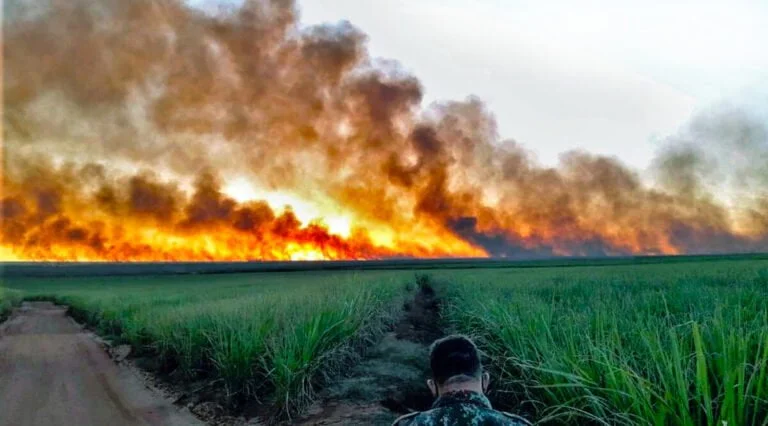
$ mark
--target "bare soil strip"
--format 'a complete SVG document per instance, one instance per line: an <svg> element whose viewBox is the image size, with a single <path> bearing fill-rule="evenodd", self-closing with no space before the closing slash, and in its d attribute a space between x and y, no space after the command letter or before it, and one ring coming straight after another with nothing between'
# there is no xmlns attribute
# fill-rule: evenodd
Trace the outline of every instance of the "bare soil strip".
<svg viewBox="0 0 768 426"><path fill-rule="evenodd" d="M364 358L351 368L347 377L331 385L324 392L319 402L304 416L294 419L291 423L303 426L316 425L363 425L388 426L400 415L414 411L421 411L429 408L433 399L425 383L428 371L428 345L444 334L440 322L440 300L425 277L413 299L404 304L402 317L377 345L369 350Z"/></svg>
<svg viewBox="0 0 768 426"><path fill-rule="evenodd" d="M203 424L190 414L179 410L156 391L147 387L137 375L128 368L115 364L91 335L66 315L66 308L47 302L24 302L21 308L17 309L8 321L0 325L0 426L37 426L76 425L83 426L98 425L121 426L148 425L189 426Z"/></svg>

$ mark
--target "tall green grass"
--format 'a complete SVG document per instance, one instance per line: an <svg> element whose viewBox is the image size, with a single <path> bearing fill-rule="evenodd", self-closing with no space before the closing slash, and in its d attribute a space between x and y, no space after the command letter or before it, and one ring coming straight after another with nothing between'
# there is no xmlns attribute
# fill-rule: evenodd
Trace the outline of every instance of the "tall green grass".
<svg viewBox="0 0 768 426"><path fill-rule="evenodd" d="M494 377L492 400L500 407L527 414L543 424L768 426L768 261L749 259L733 260L637 265L609 265L581 267L458 269L428 271L443 302L442 313L450 329L475 336ZM52 298L71 305L73 314L108 336L155 357L166 374L184 380L205 378L212 389L220 389L233 405L256 400L276 418L300 412L324 384L333 379L375 342L402 306L403 283L415 277L412 271L259 273L250 274L42 279L9 278L4 285L14 290L12 297ZM0 305L11 298L0 292Z"/></svg>
<svg viewBox="0 0 768 426"><path fill-rule="evenodd" d="M275 417L285 417L301 411L311 402L319 387L335 377L385 330L402 304L397 301L406 296L402 280L374 275L363 278L353 274L302 274L264 274L188 277L126 278L109 277L16 282L24 288L28 297L52 299L70 305L73 315L97 328L100 333L156 357L160 362L161 371L183 380L206 378L214 387L223 389L230 404L258 401Z"/></svg>
<svg viewBox="0 0 768 426"><path fill-rule="evenodd" d="M22 292L15 290L11 290L0 286L0 322L4 321L8 316L10 314L12 307L18 305L22 300Z"/></svg>
<svg viewBox="0 0 768 426"><path fill-rule="evenodd" d="M473 335L486 351L491 368L498 376L495 400L511 407L526 410L544 424L667 425L768 425L768 269L766 263L731 265L698 264L693 267L667 265L620 267L587 270L563 269L496 275L493 280L465 280L443 288L452 295L445 314L457 330Z"/></svg>

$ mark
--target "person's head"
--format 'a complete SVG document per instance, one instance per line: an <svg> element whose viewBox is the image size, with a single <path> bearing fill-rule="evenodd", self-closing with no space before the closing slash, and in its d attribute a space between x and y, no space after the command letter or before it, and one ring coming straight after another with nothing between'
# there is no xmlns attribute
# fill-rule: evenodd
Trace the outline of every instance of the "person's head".
<svg viewBox="0 0 768 426"><path fill-rule="evenodd" d="M432 377L427 383L434 396L438 396L448 392L462 390L468 390L482 393L486 391L489 381L489 375L483 372L478 349L469 338L459 335L453 335L436 340L430 347L430 362Z"/></svg>

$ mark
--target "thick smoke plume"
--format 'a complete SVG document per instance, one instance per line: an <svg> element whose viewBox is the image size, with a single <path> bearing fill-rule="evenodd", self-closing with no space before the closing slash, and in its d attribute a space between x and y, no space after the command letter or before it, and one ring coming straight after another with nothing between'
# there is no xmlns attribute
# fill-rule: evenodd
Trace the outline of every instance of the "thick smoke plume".
<svg viewBox="0 0 768 426"><path fill-rule="evenodd" d="M653 165L655 187L614 159L576 151L563 154L559 168L542 167L517 143L500 139L493 116L478 99L439 103L423 111L421 82L392 63L372 61L366 50L366 35L348 23L301 28L296 5L289 1L250 1L205 12L174 0L55 0L32 2L5 2L3 116L2 256L21 259L103 259L118 260L352 258L411 256L483 256L516 257L768 251L768 132L764 124L740 109L722 107L701 115L670 140ZM288 193L317 207L315 222L302 222L293 211L261 201L237 201L223 189L236 178L273 193ZM333 233L327 223L340 211L351 222L346 233Z"/></svg>

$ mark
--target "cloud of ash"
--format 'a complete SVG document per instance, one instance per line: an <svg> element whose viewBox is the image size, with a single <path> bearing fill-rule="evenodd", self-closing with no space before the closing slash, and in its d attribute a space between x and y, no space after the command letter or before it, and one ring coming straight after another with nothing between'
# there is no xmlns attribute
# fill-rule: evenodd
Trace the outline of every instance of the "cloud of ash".
<svg viewBox="0 0 768 426"><path fill-rule="evenodd" d="M23 258L196 259L290 259L292 251L316 250L326 258L360 258L402 256L479 256L520 257L768 251L768 130L765 122L738 108L722 107L698 115L677 135L671 137L653 164L655 186L650 186L618 160L576 151L563 154L558 168L541 167L517 142L500 139L493 116L478 99L442 102L423 110L421 82L394 64L375 62L367 54L365 34L347 22L301 29L295 3L281 0L246 1L243 5L196 10L176 0L49 0L45 2L10 1L4 7L4 184L2 198L2 243ZM280 213L262 201L239 203L221 193L222 181L241 176L266 189L291 192L305 199L328 198L356 219L349 237L334 235L322 223L302 224L290 210Z"/></svg>

